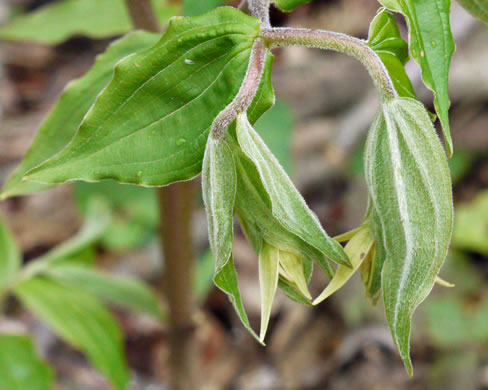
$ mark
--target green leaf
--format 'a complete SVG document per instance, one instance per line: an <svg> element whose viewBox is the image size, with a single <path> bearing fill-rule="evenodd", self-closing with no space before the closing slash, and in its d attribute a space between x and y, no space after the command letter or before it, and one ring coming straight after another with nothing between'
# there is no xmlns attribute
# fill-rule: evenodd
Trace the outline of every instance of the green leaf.
<svg viewBox="0 0 488 390"><path fill-rule="evenodd" d="M0 297L2 294L3 290L9 286L14 279L21 264L21 256L14 238L8 229L6 223L0 215Z"/></svg>
<svg viewBox="0 0 488 390"><path fill-rule="evenodd" d="M215 8L224 4L226 0L204 0L206 1L198 0L183 0L183 8L185 16L198 16L210 11Z"/></svg>
<svg viewBox="0 0 488 390"><path fill-rule="evenodd" d="M23 335L4 334L0 336L0 390L52 390L54 383L54 374L52 369L38 357L31 338Z"/></svg>
<svg viewBox="0 0 488 390"><path fill-rule="evenodd" d="M237 119L237 135L240 146L248 158L252 160L258 170L263 184L271 200L273 214L286 228L311 245L335 262L350 266L349 260L340 245L326 234L317 218L308 207L303 199L279 163L250 124L245 114L241 114Z"/></svg>
<svg viewBox="0 0 488 390"><path fill-rule="evenodd" d="M208 249L199 260L197 264L197 267L195 275L195 283L194 285L195 295L201 304L208 296L212 288L213 284L214 268L215 261L212 252Z"/></svg>
<svg viewBox="0 0 488 390"><path fill-rule="evenodd" d="M451 58L455 50L455 46L450 27L449 17L451 0L422 1L410 0L379 0L382 4L390 10L402 13L406 17L409 28L409 42L411 55L421 68L423 80L427 87L433 91L435 96L434 105L442 126L449 157L453 151L448 114L450 104L448 92L448 78Z"/></svg>
<svg viewBox="0 0 488 390"><path fill-rule="evenodd" d="M485 0L458 0L459 3L474 16L483 22L488 25L488 2Z"/></svg>
<svg viewBox="0 0 488 390"><path fill-rule="evenodd" d="M89 205L93 198L102 198L107 202L111 209L113 217L101 240L104 247L109 250L123 251L141 246L154 239L158 223L158 208L155 189L131 185L123 185L111 180L98 183L77 182L75 188L75 195L77 202L85 216L89 210Z"/></svg>
<svg viewBox="0 0 488 390"><path fill-rule="evenodd" d="M446 256L451 236L453 215L451 184L447 162L442 148L425 108L415 100L407 98L398 98L384 104L372 127L368 138L365 156L366 177L373 206L379 217L386 253L386 259L382 273L382 284L386 314L393 337L409 373L413 374L409 353L409 346L411 319L414 311L430 292Z"/></svg>
<svg viewBox="0 0 488 390"><path fill-rule="evenodd" d="M284 11L288 12L293 10L296 7L302 4L310 2L312 0L273 0L277 7Z"/></svg>
<svg viewBox="0 0 488 390"><path fill-rule="evenodd" d="M263 343L266 334L271 314L272 306L278 285L280 258L280 251L271 245L264 243L259 254L259 274L261 303L261 316L260 339Z"/></svg>
<svg viewBox="0 0 488 390"><path fill-rule="evenodd" d="M105 38L120 35L131 31L133 27L128 11L123 0L64 0L50 4L30 13L17 17L10 23L0 29L0 40L26 41L34 41L47 44L58 44L73 36L87 36L93 38ZM177 14L177 7L168 5L167 0L151 0L161 24L166 25L171 17Z"/></svg>
<svg viewBox="0 0 488 390"><path fill-rule="evenodd" d="M23 303L35 314L44 321L63 339L86 354L95 367L107 377L118 390L126 390L129 382L129 373L124 354L122 331L113 317L95 297L78 289L66 286L48 278L36 277L23 282L16 286L15 293Z"/></svg>
<svg viewBox="0 0 488 390"><path fill-rule="evenodd" d="M239 89L246 73L252 45L259 32L259 21L233 8L223 6L201 17L172 19L168 31L154 47L126 58L116 66L114 79L100 95L86 116L71 143L59 154L27 174L28 180L57 183L73 180L97 181L112 178L120 182L151 186L160 186L191 178L200 173L204 150L209 131L215 117L233 100Z"/></svg>
<svg viewBox="0 0 488 390"><path fill-rule="evenodd" d="M66 263L51 267L46 270L46 274L59 281L69 286L89 293L99 298L119 306L136 311L149 314L157 318L162 318L163 314L157 296L145 283L133 278L113 275L78 265Z"/></svg>
<svg viewBox="0 0 488 390"><path fill-rule="evenodd" d="M22 180L25 173L60 152L71 140L86 114L95 101L97 97L114 76L114 66L122 59L138 51L149 48L157 42L160 38L159 34L153 34L145 32L132 33L110 45L106 52L98 57L94 65L86 75L68 85L53 109L43 123L26 155L20 165L6 182L0 194L0 200L8 197L30 193L52 188L52 185L41 184Z"/></svg>
<svg viewBox="0 0 488 390"><path fill-rule="evenodd" d="M367 44L376 52L386 67L398 94L403 97L409 97L417 99L416 95L410 80L405 70L404 65L409 61L408 49L408 45L401 37L400 32L395 19L392 14L382 7L378 11L370 26Z"/></svg>

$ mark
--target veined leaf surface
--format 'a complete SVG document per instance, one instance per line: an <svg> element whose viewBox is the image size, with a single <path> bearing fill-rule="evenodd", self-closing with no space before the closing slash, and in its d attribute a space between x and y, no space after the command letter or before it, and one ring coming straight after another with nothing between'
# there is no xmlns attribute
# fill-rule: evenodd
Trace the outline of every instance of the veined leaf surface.
<svg viewBox="0 0 488 390"><path fill-rule="evenodd" d="M93 38L105 38L123 34L133 30L133 25L125 4L124 0L63 0L44 6L33 12L17 17L10 23L0 28L0 40L25 41L33 41L48 44L57 44L73 36L87 36ZM162 25L166 25L171 17L177 14L178 10L176 6L168 4L167 0L151 0L158 18Z"/></svg>
<svg viewBox="0 0 488 390"><path fill-rule="evenodd" d="M435 96L434 105L442 126L449 157L452 155L453 147L450 132L448 113L450 104L448 92L448 78L451 58L455 50L455 46L451 31L449 17L451 0L420 1L412 0L379 0L382 4L390 10L402 13L408 21L410 50L413 58L420 65L422 72L422 77L427 87L433 91Z"/></svg>
<svg viewBox="0 0 488 390"><path fill-rule="evenodd" d="M378 214L382 229L386 258L382 273L382 284L386 314L393 337L409 373L413 374L409 353L409 346L411 319L414 311L430 292L446 256L452 232L453 212L450 174L444 152L426 111L422 105L413 99L405 98L398 98L384 104L375 121L368 137L365 157L366 177L373 206Z"/></svg>
<svg viewBox="0 0 488 390"><path fill-rule="evenodd" d="M25 173L52 157L63 149L73 137L80 124L97 97L112 79L114 74L114 66L122 59L138 51L149 48L158 42L160 35L146 32L134 32L111 44L105 52L98 57L93 67L81 78L70 83L66 88L56 104L41 126L23 160L4 185L0 194L0 199L45 190L54 186L26 181L21 181Z"/></svg>
<svg viewBox="0 0 488 390"><path fill-rule="evenodd" d="M252 45L259 32L259 21L233 8L223 6L201 17L173 19L166 34L154 47L126 58L116 66L114 79L100 95L86 116L71 143L60 153L26 175L29 180L54 183L76 180L95 181L112 178L121 182L150 186L162 186L177 181L190 179L200 173L204 150L210 128L215 117L233 100L239 89L246 72Z"/></svg>

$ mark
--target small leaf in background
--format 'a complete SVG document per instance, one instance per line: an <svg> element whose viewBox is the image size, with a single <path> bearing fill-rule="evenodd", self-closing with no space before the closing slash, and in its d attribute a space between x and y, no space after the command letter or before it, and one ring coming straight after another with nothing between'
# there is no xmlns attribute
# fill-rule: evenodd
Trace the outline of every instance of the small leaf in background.
<svg viewBox="0 0 488 390"><path fill-rule="evenodd" d="M24 305L37 316L49 325L55 333L67 342L85 353L95 367L107 377L118 390L126 390L129 382L129 372L124 354L123 339L121 329L110 312L94 296L79 289L66 286L48 278L42 277L36 277L22 282L16 286L15 293Z"/></svg>
<svg viewBox="0 0 488 390"><path fill-rule="evenodd" d="M448 92L448 82L450 63L455 47L450 26L450 8L451 0L422 1L408 0L379 0L383 5L390 10L402 13L407 19L409 30L409 42L411 55L421 68L422 72L422 77L426 86L433 91L435 96L434 105L442 126L448 153L451 157L453 150L448 115L450 103Z"/></svg>
<svg viewBox="0 0 488 390"><path fill-rule="evenodd" d="M302 4L310 2L312 0L273 0L277 7L283 11L287 12L291 11L296 7Z"/></svg>
<svg viewBox="0 0 488 390"><path fill-rule="evenodd" d="M246 114L240 114L237 119L237 135L239 144L246 155L256 166L264 186L270 198L273 214L279 222L292 232L334 261L349 266L350 262L340 245L326 234L316 216L312 212L279 163L248 121Z"/></svg>
<svg viewBox="0 0 488 390"><path fill-rule="evenodd" d="M289 176L293 176L292 161L292 139L295 126L294 120L291 114L290 108L281 100L277 100L274 106L259 119L254 126L256 130Z"/></svg>
<svg viewBox="0 0 488 390"><path fill-rule="evenodd" d="M483 22L488 25L488 2L485 0L458 0L459 3L475 17Z"/></svg>
<svg viewBox="0 0 488 390"><path fill-rule="evenodd" d="M277 288L279 275L279 264L280 266L279 256L280 250L264 242L259 255L259 275L261 304L261 315L260 340L264 341L270 318L273 303Z"/></svg>
<svg viewBox="0 0 488 390"><path fill-rule="evenodd" d="M203 302L207 297L213 286L213 279L214 273L215 263L213 255L211 251L207 250L199 260L197 264L197 267L195 275L195 282L194 286L195 295L199 302Z"/></svg>
<svg viewBox="0 0 488 390"><path fill-rule="evenodd" d="M448 163L451 174L451 178L453 183L457 182L461 179L469 172L474 160L475 155L471 152L465 150L461 150L457 149L456 151L449 160Z"/></svg>
<svg viewBox="0 0 488 390"><path fill-rule="evenodd" d="M121 59L138 51L151 47L160 39L160 35L143 32L134 32L111 44L104 53L98 56L94 65L83 77L70 83L66 88L56 104L41 126L23 160L4 185L0 194L0 200L8 197L30 193L52 188L53 186L21 180L25 173L61 151L73 137L81 122L99 94L103 90L113 77L114 73L114 67Z"/></svg>
<svg viewBox="0 0 488 390"><path fill-rule="evenodd" d="M89 205L93 198L103 198L109 205L112 212L112 220L102 238L102 244L106 249L120 251L134 248L145 244L155 237L158 221L159 214L155 190L154 189L130 185L123 185L110 180L105 182L95 183L77 182L75 186L75 196L77 203L81 210L85 216L89 210Z"/></svg>
<svg viewBox="0 0 488 390"><path fill-rule="evenodd" d="M54 374L52 369L38 357L33 343L30 337L18 334L0 334L0 390L53 390Z"/></svg>
<svg viewBox="0 0 488 390"><path fill-rule="evenodd" d="M116 275L77 265L73 265L65 263L47 268L45 274L67 285L92 294L98 298L114 304L124 308L151 315L157 318L162 318L163 314L155 292L150 289L146 284L134 278Z"/></svg>
<svg viewBox="0 0 488 390"><path fill-rule="evenodd" d="M85 36L93 38L107 38L123 34L132 30L133 26L125 4L124 0L62 0L42 7L30 13L16 17L12 22L0 28L0 40L27 41L34 41L47 44L58 44L73 36ZM168 4L167 0L151 0L161 25L166 25L172 16L177 15L178 11L176 6Z"/></svg>
<svg viewBox="0 0 488 390"><path fill-rule="evenodd" d="M184 16L191 16L189 17L198 16L204 14L219 6L225 5L225 0L183 0L183 12Z"/></svg>
<svg viewBox="0 0 488 390"><path fill-rule="evenodd" d="M384 8L380 8L377 14L370 25L367 44L376 52L384 64L393 82L395 88L399 96L417 99L416 95L410 80L405 70L404 65L409 61L408 48L408 44L402 39L394 16Z"/></svg>
<svg viewBox="0 0 488 390"><path fill-rule="evenodd" d="M246 73L252 45L259 32L260 24L258 20L230 7L220 7L200 17L173 19L163 37L154 47L126 58L116 66L114 79L100 95L86 116L72 141L62 152L27 174L28 180L57 183L73 180L97 181L112 178L120 182L151 186L160 186L194 177L200 173L204 151L210 128L216 116L233 100L239 89Z"/></svg>
<svg viewBox="0 0 488 390"><path fill-rule="evenodd" d="M446 157L426 110L418 101L407 98L397 98L382 105L368 136L365 157L365 171L372 204L379 217L387 257L382 270L382 287L386 314L393 338L410 376L412 369L409 353L411 318L416 308L429 294L446 256L451 237L453 216L451 184Z"/></svg>
<svg viewBox="0 0 488 390"><path fill-rule="evenodd" d="M488 256L488 191L486 190L478 193L474 199L470 202L457 204L456 211L456 217L453 236L453 245L458 248L480 253Z"/></svg>
<svg viewBox="0 0 488 390"><path fill-rule="evenodd" d="M21 257L16 243L3 218L0 215L0 297L3 291L12 281L16 275L21 263Z"/></svg>

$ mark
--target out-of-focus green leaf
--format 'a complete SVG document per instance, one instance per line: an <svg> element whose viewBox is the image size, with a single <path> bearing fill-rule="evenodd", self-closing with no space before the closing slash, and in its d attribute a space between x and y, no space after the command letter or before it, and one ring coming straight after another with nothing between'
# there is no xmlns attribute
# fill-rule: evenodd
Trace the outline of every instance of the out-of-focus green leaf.
<svg viewBox="0 0 488 390"><path fill-rule="evenodd" d="M292 148L292 138L295 125L290 109L283 101L277 100L274 106L257 121L255 128L263 140L275 156L289 176L293 176L291 146Z"/></svg>
<svg viewBox="0 0 488 390"><path fill-rule="evenodd" d="M427 373L427 377L425 381L425 387L431 390L479 390L479 373L480 359L479 352L473 349L462 349L454 351L443 351L442 354L436 356L434 361L430 364Z"/></svg>
<svg viewBox="0 0 488 390"><path fill-rule="evenodd" d="M383 104L369 133L365 156L365 171L372 204L379 216L386 254L386 259L382 273L382 285L386 314L393 338L410 375L413 373L409 353L411 319L414 311L430 292L446 256L452 232L453 213L451 184L446 157L426 110L418 101L408 98L398 98Z"/></svg>
<svg viewBox="0 0 488 390"><path fill-rule="evenodd" d="M464 177L469 171L472 165L474 158L473 153L463 150L456 150L456 153L450 158L448 162L450 170L453 183L455 183Z"/></svg>
<svg viewBox="0 0 488 390"><path fill-rule="evenodd" d="M0 296L3 289L9 285L15 277L20 266L21 260L19 250L12 235L8 229L6 223L0 215Z"/></svg>
<svg viewBox="0 0 488 390"><path fill-rule="evenodd" d="M204 253L204 254L198 262L195 277L195 295L200 302L206 299L213 285L214 267L214 258L212 252L209 250Z"/></svg>
<svg viewBox="0 0 488 390"><path fill-rule="evenodd" d="M225 1L226 0L183 0L183 7L184 15L192 17L194 16L198 16L210 11L215 8L219 6L224 5Z"/></svg>
<svg viewBox="0 0 488 390"><path fill-rule="evenodd" d="M50 367L38 357L31 338L23 335L5 334L0 334L0 390L50 390L53 388L54 374Z"/></svg>
<svg viewBox="0 0 488 390"><path fill-rule="evenodd" d="M456 208L456 216L453 237L453 245L459 248L477 252L488 255L488 191L481 191L470 203L458 204Z"/></svg>
<svg viewBox="0 0 488 390"><path fill-rule="evenodd" d="M387 69L396 90L399 95L405 97L417 98L413 87L404 67L409 58L408 51L408 44L402 39L394 16L384 8L380 8L377 14L370 25L368 40L367 44L377 53Z"/></svg>
<svg viewBox="0 0 488 390"><path fill-rule="evenodd" d="M45 273L61 282L71 287L88 292L99 298L122 307L149 314L157 318L162 318L163 314L156 294L144 283L134 278L119 276L77 265L75 265L65 263L48 268Z"/></svg>
<svg viewBox="0 0 488 390"><path fill-rule="evenodd" d="M488 25L488 2L485 0L458 0L459 3L474 16L483 22Z"/></svg>
<svg viewBox="0 0 488 390"><path fill-rule="evenodd" d="M103 198L110 205L112 212L112 220L108 228L102 238L102 243L108 250L124 250L133 248L144 244L154 238L158 222L158 208L156 196L154 189L130 185L122 185L114 181L106 181L98 183L77 182L75 188L75 196L79 206L85 215L88 211L88 206L90 202L94 197Z"/></svg>
<svg viewBox="0 0 488 390"><path fill-rule="evenodd" d="M126 390L129 382L129 373L124 354L122 331L113 317L93 295L84 292L80 289L69 287L45 277L36 277L22 282L16 286L15 293L23 303L35 314L44 321L63 339L86 354L95 367L106 376L118 390Z"/></svg>
<svg viewBox="0 0 488 390"><path fill-rule="evenodd" d="M293 10L296 7L302 4L310 2L312 0L273 0L277 7L284 11L288 12Z"/></svg>
<svg viewBox="0 0 488 390"><path fill-rule="evenodd" d="M112 178L120 182L151 186L160 186L194 177L200 173L208 133L215 118L234 98L238 92L246 73L253 43L259 33L260 21L231 7L220 7L200 17L172 19L167 32L159 42L151 48L128 57L116 65L114 79L102 92L84 119L72 141L62 152L25 175L28 180L57 183L73 180L97 181Z"/></svg>
<svg viewBox="0 0 488 390"><path fill-rule="evenodd" d="M57 44L73 36L86 36L94 38L105 38L123 34L132 30L133 26L127 9L123 0L63 0L48 5L30 13L17 17L10 23L0 28L0 40L29 41L34 41L49 44ZM161 24L166 25L171 17L177 14L177 7L168 4L166 0L151 0Z"/></svg>
<svg viewBox="0 0 488 390"><path fill-rule="evenodd" d="M136 52L147 48L155 44L160 38L159 34L153 34L145 32L137 32L128 35L110 45L106 52L98 57L94 65L86 75L68 85L55 106L44 122L36 135L32 144L22 162L5 184L0 195L0 200L8 197L30 193L52 188L52 185L21 181L25 173L60 152L69 142L73 137L81 122L99 94L103 90L113 77L114 73L114 66L122 59Z"/></svg>
<svg viewBox="0 0 488 390"><path fill-rule="evenodd" d="M451 58L455 50L455 46L450 27L450 8L451 0L422 1L410 0L379 0L382 4L390 10L402 13L406 17L409 28L409 39L410 51L414 60L418 63L422 71L422 77L426 86L432 90L435 96L434 105L442 126L448 153L451 157L453 150L448 115L450 103L448 92L448 78Z"/></svg>

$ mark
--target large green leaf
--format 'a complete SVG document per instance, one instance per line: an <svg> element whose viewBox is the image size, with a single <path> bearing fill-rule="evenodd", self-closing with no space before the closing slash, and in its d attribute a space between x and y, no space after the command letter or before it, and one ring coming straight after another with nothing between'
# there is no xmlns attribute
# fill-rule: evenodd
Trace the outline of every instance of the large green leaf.
<svg viewBox="0 0 488 390"><path fill-rule="evenodd" d="M421 66L423 80L427 87L433 91L435 96L434 105L442 126L449 157L452 154L453 148L450 132L448 112L450 104L448 92L448 78L451 58L455 50L455 46L450 27L450 8L451 0L420 1L412 0L379 0L388 9L404 14L408 22L410 50L413 58Z"/></svg>
<svg viewBox="0 0 488 390"><path fill-rule="evenodd" d="M458 0L459 3L465 8L474 16L483 22L488 25L488 2L485 0Z"/></svg>
<svg viewBox="0 0 488 390"><path fill-rule="evenodd" d="M6 223L0 215L0 297L4 289L9 286L9 285L15 277L21 262L21 257L13 236L8 229Z"/></svg>
<svg viewBox="0 0 488 390"><path fill-rule="evenodd" d="M410 80L405 70L404 66L407 62L409 58L408 51L408 44L402 39L394 16L384 8L380 8L377 14L370 25L368 40L368 44L378 55L386 67L398 94L403 97L408 97L417 98Z"/></svg>
<svg viewBox="0 0 488 390"><path fill-rule="evenodd" d="M233 8L223 6L201 17L173 19L166 34L154 47L126 58L116 66L114 79L100 95L86 116L72 141L62 152L28 174L28 180L55 183L76 180L95 181L112 178L121 182L152 186L161 186L177 181L189 179L200 173L204 150L209 131L215 117L233 100L239 89L246 72L252 45L259 32L259 21Z"/></svg>
<svg viewBox="0 0 488 390"><path fill-rule="evenodd" d="M183 12L185 16L198 16L210 11L215 8L224 4L226 0L204 0L206 1L198 0L183 0Z"/></svg>
<svg viewBox="0 0 488 390"><path fill-rule="evenodd" d="M113 384L118 390L126 390L129 382L129 373L124 354L122 331L113 317L95 297L77 288L68 287L48 278L35 277L18 284L15 289L15 293L28 308L51 327L60 337L85 353L91 361Z"/></svg>
<svg viewBox="0 0 488 390"><path fill-rule="evenodd" d="M51 368L38 357L31 338L23 335L4 334L0 336L0 390L51 390L53 387L54 374Z"/></svg>
<svg viewBox="0 0 488 390"><path fill-rule="evenodd" d="M105 38L123 34L132 30L133 26L125 4L124 0L62 0L40 8L31 13L17 17L10 23L0 29L0 40L21 40L34 41L49 44L57 44L73 36L86 36L94 38ZM166 0L152 0L158 18L164 26L168 23L169 18L177 14L177 7L169 5Z"/></svg>
<svg viewBox="0 0 488 390"><path fill-rule="evenodd" d="M312 0L273 0L277 7L284 11L288 12L293 10L293 9L299 5L310 2Z"/></svg>
<svg viewBox="0 0 488 390"><path fill-rule="evenodd" d="M430 292L447 253L452 231L453 212L451 186L449 171L444 152L426 111L422 105L413 99L405 98L398 98L384 104L372 127L368 138L365 156L366 177L372 202L380 220L386 254L386 259L382 273L382 284L386 314L393 337L409 373L412 373L409 351L411 320L414 311Z"/></svg>
<svg viewBox="0 0 488 390"><path fill-rule="evenodd" d="M0 194L0 198L4 198L44 190L52 187L52 185L46 185L22 180L25 173L61 151L73 137L80 124L97 97L113 77L114 72L113 68L120 60L138 51L151 47L160 39L159 35L145 32L132 33L110 45L106 52L98 57L95 64L86 75L68 85L55 106L42 125L22 162L5 184Z"/></svg>

